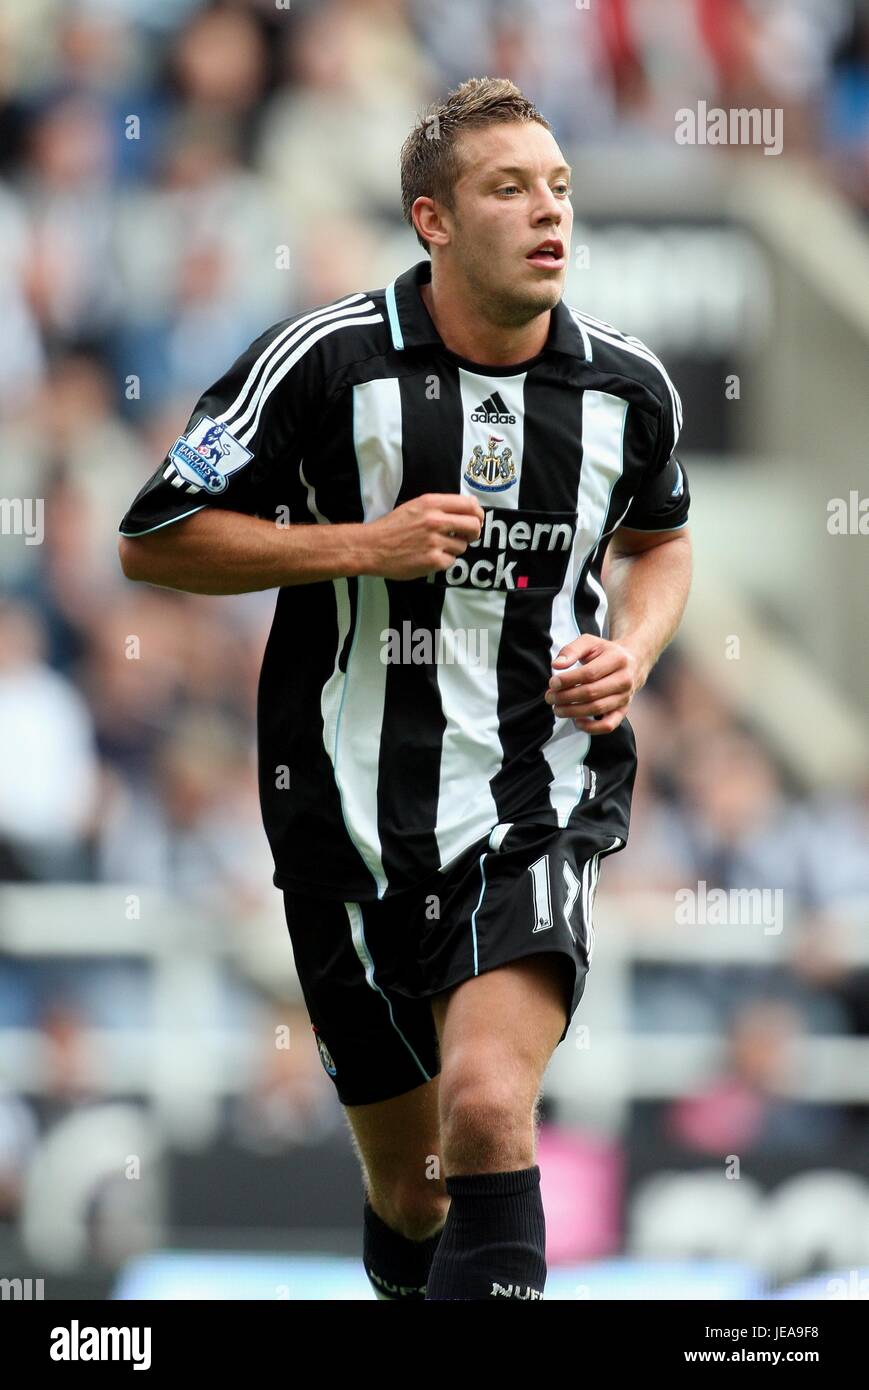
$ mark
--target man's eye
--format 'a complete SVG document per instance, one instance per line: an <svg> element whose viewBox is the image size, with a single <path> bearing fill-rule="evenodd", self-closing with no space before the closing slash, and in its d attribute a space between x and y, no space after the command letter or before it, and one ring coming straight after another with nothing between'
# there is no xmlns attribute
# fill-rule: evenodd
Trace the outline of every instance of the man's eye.
<svg viewBox="0 0 869 1390"><path fill-rule="evenodd" d="M501 193L508 193L512 191L519 191L518 186L514 184L505 186L498 190L500 194Z"/></svg>
<svg viewBox="0 0 869 1390"><path fill-rule="evenodd" d="M571 195L572 191L569 185L563 183L556 185L556 191L559 192L566 197Z"/></svg>

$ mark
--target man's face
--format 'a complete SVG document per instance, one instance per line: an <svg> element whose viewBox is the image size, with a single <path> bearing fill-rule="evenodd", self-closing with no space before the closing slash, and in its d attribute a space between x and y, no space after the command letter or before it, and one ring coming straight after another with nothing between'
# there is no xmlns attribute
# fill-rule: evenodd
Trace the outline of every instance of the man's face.
<svg viewBox="0 0 869 1390"><path fill-rule="evenodd" d="M570 171L552 134L537 122L509 122L469 131L459 139L457 152L462 170L454 188L453 211L444 210L444 221L450 232L447 254L496 319L518 325L556 305L562 295L569 255L573 216L570 200Z"/></svg>

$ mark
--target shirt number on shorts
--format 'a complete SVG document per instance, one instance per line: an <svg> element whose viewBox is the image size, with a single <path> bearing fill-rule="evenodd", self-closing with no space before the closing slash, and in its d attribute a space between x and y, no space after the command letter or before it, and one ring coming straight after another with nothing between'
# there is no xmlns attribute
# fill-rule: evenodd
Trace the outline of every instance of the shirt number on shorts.
<svg viewBox="0 0 869 1390"><path fill-rule="evenodd" d="M550 929L553 925L549 865L549 855L544 855L527 868L532 880L532 892L535 923L533 931L538 932Z"/></svg>
<svg viewBox="0 0 869 1390"><path fill-rule="evenodd" d="M549 855L544 855L528 867L532 882L532 895L535 924L533 928L534 933L550 929L553 925L553 913ZM583 906L585 906L587 888L584 883L573 871L568 862L562 861L562 869L565 891L563 906L564 919L574 942L576 938L571 921L571 915L582 890L583 896ZM583 912L583 928L588 919L588 930L584 931L586 950L590 964L594 938L590 920L590 901L588 913Z"/></svg>

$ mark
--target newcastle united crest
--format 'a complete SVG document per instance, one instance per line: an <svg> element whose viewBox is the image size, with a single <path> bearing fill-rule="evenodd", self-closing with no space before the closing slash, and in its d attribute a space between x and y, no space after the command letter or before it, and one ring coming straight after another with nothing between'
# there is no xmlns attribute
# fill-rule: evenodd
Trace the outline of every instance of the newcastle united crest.
<svg viewBox="0 0 869 1390"><path fill-rule="evenodd" d="M470 486L482 492L490 493L506 490L518 480L511 449L507 447L498 454L498 446L503 443L503 438L489 434L486 453L481 445L474 446L471 459L467 463L464 477Z"/></svg>

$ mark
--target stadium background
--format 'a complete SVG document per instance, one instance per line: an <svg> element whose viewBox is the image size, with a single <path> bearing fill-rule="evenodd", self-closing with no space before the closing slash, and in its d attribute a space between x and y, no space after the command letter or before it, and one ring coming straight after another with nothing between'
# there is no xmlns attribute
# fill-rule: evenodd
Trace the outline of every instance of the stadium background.
<svg viewBox="0 0 869 1390"><path fill-rule="evenodd" d="M301 1003L256 801L252 735L255 684L274 594L205 598L127 584L117 566L115 529L130 500L181 429L197 396L267 324L347 292L380 286L423 254L398 217L397 149L423 104L471 74L510 75L542 107L574 168L575 241L566 299L650 342L683 394L698 573L682 631L631 710L642 759L629 849L606 865L596 907L597 951L586 997L547 1073L539 1157L548 1219L551 1298L756 1297L812 1280L819 1297L869 1296L869 771L866 535L860 533L869 430L869 11L855 0L453 0L244 0L212 6L188 0L0 0L0 580L0 1277L44 1279L45 1296L373 1298L359 1264L361 1189L342 1114L321 1066ZM698 106L782 111L784 151L676 142L677 111Z"/></svg>

